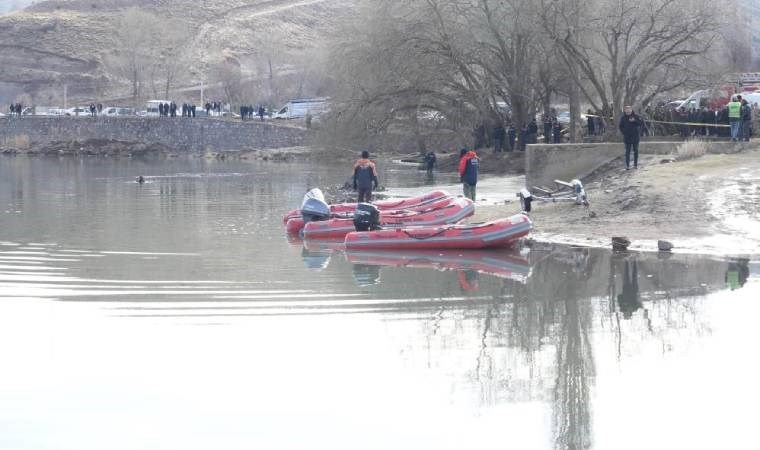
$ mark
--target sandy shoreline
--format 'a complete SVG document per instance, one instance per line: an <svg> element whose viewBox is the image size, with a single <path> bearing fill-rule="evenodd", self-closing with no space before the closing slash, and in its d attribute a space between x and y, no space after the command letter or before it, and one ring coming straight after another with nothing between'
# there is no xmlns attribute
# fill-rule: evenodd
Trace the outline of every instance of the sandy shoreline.
<svg viewBox="0 0 760 450"><path fill-rule="evenodd" d="M641 162L639 170L625 171L619 161L584 184L591 200L589 208L572 204L535 202L531 215L535 228L532 239L548 242L609 248L612 236L626 236L632 241L631 250L657 250L657 240L667 240L674 244L674 251L729 256L760 256L760 149L729 155L708 155L692 160L662 164L663 157L646 157ZM478 205L477 212L470 222L479 222L519 212L519 205L516 201L501 205Z"/></svg>

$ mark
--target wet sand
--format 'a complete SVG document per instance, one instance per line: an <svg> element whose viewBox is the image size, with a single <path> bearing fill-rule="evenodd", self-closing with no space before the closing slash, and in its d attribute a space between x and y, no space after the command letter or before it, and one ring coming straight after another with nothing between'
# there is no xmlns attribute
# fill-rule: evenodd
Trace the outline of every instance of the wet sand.
<svg viewBox="0 0 760 450"><path fill-rule="evenodd" d="M632 241L632 250L657 250L657 240L667 240L675 245L674 251L726 255L760 255L760 149L751 151L730 155L708 155L692 160L662 164L663 156L649 156L642 159L639 170L624 171L622 162L618 161L586 182L585 186L590 200L589 208L572 204L534 202L531 214L535 226L534 239L541 241L608 247L613 236L626 236ZM502 205L479 205L472 222L479 222L517 213L520 205L516 200Z"/></svg>

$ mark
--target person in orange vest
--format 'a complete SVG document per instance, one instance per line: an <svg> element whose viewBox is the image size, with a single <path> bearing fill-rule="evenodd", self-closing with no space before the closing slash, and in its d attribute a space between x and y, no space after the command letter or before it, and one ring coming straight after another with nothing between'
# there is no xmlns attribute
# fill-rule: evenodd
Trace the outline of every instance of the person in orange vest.
<svg viewBox="0 0 760 450"><path fill-rule="evenodd" d="M373 186L376 190L378 186L378 179L376 167L373 161L369 160L369 152L365 150L361 154L361 158L357 160L354 166L353 183L353 189L358 192L358 203L371 202Z"/></svg>

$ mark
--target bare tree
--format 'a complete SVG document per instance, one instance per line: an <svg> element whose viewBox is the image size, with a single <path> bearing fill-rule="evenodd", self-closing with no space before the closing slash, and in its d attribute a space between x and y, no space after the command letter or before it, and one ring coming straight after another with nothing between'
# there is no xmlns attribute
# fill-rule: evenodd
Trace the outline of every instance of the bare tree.
<svg viewBox="0 0 760 450"><path fill-rule="evenodd" d="M344 116L352 120L365 118L385 129L401 123L411 124L413 134L419 135L418 123L419 111L434 111L448 118L448 125L455 129L461 126L486 127L504 120L502 104L508 105L515 123L525 123L536 108L537 96L536 85L537 37L532 22L535 12L530 0L414 0L407 2L380 1L364 2L358 18L348 24L333 45L333 60L340 71L342 110L352 112Z"/></svg>
<svg viewBox="0 0 760 450"><path fill-rule="evenodd" d="M111 71L118 76L128 80L131 86L131 94L136 102L142 95L142 84L145 80L146 70L152 65L155 46L155 40L154 35L160 27L160 22L154 15L136 8L130 8L123 13L116 26L116 47L113 53L108 57L106 62Z"/></svg>
<svg viewBox="0 0 760 450"><path fill-rule="evenodd" d="M150 87L153 96L168 98L172 89L185 74L188 60L188 41L189 33L186 24L176 19L166 19L136 8L131 8L124 11L116 26L116 44L113 53L107 57L106 64L111 72L130 82L132 98L136 100L143 94L144 87Z"/></svg>
<svg viewBox="0 0 760 450"><path fill-rule="evenodd" d="M161 32L157 34L152 52L151 77L151 82L156 92L159 82L163 98L168 99L173 86L187 74L187 67L189 62L188 51L189 32L185 23L175 19L161 20Z"/></svg>
<svg viewBox="0 0 760 450"><path fill-rule="evenodd" d="M717 40L720 24L713 4L707 0L648 0L633 2L614 0L591 0L584 3L584 15L581 21L577 21L577 12L571 0L541 0L543 29L553 38L567 62L578 70L569 72L587 100L596 110L612 112L616 121L624 104L638 105L645 104L659 94L680 87L694 79L694 62L706 53Z"/></svg>
<svg viewBox="0 0 760 450"><path fill-rule="evenodd" d="M216 74L216 78L223 92L224 96L228 103L233 104L243 100L244 88L240 60L225 51L224 59L217 65Z"/></svg>

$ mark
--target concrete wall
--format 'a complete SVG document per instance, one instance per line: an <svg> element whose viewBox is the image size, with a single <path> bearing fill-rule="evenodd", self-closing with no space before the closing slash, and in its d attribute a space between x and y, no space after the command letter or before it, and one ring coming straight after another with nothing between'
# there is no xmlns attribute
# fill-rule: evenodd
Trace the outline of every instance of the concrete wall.
<svg viewBox="0 0 760 450"><path fill-rule="evenodd" d="M42 117L24 117L20 118L0 117L0 144L8 144L25 135L31 143L42 143L56 141L83 141L89 139L106 139L150 144L159 143L175 149L180 152L189 152L200 153L205 152L234 151L301 146L309 143L310 133L306 130L294 127L251 121L244 122L202 118L189 119L177 118L140 118Z"/></svg>
<svg viewBox="0 0 760 450"><path fill-rule="evenodd" d="M526 152L526 183L527 187L538 186L550 186L555 179L568 181L575 178L583 179L604 165L625 154L624 145L620 143L583 143L579 144L542 144L528 145ZM639 148L640 154L661 155L670 155L675 154L681 142L641 142ZM708 153L732 153L740 151L750 146L750 144L736 143L725 141L713 141L708 143Z"/></svg>

